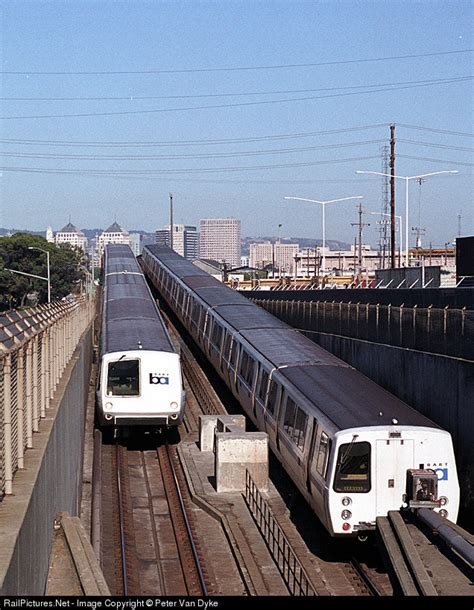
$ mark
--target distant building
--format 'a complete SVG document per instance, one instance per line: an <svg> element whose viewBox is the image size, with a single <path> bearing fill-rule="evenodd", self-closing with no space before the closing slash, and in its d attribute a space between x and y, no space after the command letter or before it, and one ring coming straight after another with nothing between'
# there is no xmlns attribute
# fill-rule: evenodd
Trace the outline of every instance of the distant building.
<svg viewBox="0 0 474 610"><path fill-rule="evenodd" d="M358 271L358 264L359 248L352 245L350 250L340 251L325 249L325 255L326 267L330 272L345 273L354 273ZM318 247L315 254L315 248L305 248L299 251L297 255L297 276L310 277L317 275L321 269L323 249ZM380 252L371 249L370 245L362 244L361 252L362 254L362 271L372 271L376 269L380 266Z"/></svg>
<svg viewBox="0 0 474 610"><path fill-rule="evenodd" d="M53 230L51 226L48 226L46 230L46 236L45 234L46 241L50 243L54 243L54 237Z"/></svg>
<svg viewBox="0 0 474 610"><path fill-rule="evenodd" d="M262 269L269 265L274 265L274 268L279 270L281 274L290 273L293 268L295 256L297 255L299 248L299 244L274 243L267 241L262 243L254 243L250 244L250 251L249 266L252 267Z"/></svg>
<svg viewBox="0 0 474 610"><path fill-rule="evenodd" d="M188 260L193 260L199 257L199 235L196 226L177 224L173 224L173 250ZM170 238L170 225L166 225L164 229L156 231L156 244L171 247Z"/></svg>
<svg viewBox="0 0 474 610"><path fill-rule="evenodd" d="M129 232L125 230L115 221L109 228L102 232L98 239L98 259L102 261L102 255L106 245L109 244L125 244L131 246L131 241Z"/></svg>
<svg viewBox="0 0 474 610"><path fill-rule="evenodd" d="M206 259L196 259L193 263L195 266L209 274L220 281L222 281L223 273L222 265L218 261Z"/></svg>
<svg viewBox="0 0 474 610"><path fill-rule="evenodd" d="M200 243L199 250L201 259L213 259L220 263L224 262L231 267L237 267L240 265L241 247L241 224L240 220L231 218L223 219L204 219L200 221Z"/></svg>
<svg viewBox="0 0 474 610"><path fill-rule="evenodd" d="M130 246L135 256L139 256L141 254L142 248L142 235L139 233L133 233L131 234L130 235Z"/></svg>
<svg viewBox="0 0 474 610"><path fill-rule="evenodd" d="M54 241L57 246L64 244L69 244L74 247L78 248L86 252L87 248L87 239L82 231L78 229L70 222L55 234Z"/></svg>

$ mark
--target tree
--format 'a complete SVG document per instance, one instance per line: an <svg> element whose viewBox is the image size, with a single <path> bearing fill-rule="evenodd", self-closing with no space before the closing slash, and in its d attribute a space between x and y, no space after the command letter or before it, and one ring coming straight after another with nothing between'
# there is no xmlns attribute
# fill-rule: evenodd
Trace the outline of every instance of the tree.
<svg viewBox="0 0 474 610"><path fill-rule="evenodd" d="M47 303L47 281L12 273L5 269L12 269L47 278L47 255L37 250L28 250L29 247L40 248L50 253L50 268L51 300L59 299L71 293L79 292L81 283L84 279L84 272L81 266L84 262L84 256L82 252L66 244L59 247L46 241L44 238L26 233L17 233L12 236L0 238L0 309L6 309L24 306L27 300L27 294L36 293L39 303Z"/></svg>

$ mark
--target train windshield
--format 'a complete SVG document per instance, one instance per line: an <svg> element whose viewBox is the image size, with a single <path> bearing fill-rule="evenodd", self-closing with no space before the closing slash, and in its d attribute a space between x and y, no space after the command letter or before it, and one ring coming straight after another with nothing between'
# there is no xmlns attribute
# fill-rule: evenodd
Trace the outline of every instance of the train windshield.
<svg viewBox="0 0 474 610"><path fill-rule="evenodd" d="M107 394L113 396L135 396L139 395L139 360L120 360L118 361L109 363L108 368L107 390Z"/></svg>
<svg viewBox="0 0 474 610"><path fill-rule="evenodd" d="M371 482L370 479L370 456L371 448L368 442L353 442L340 445L334 482L334 489L336 492L349 493L365 493L370 491Z"/></svg>

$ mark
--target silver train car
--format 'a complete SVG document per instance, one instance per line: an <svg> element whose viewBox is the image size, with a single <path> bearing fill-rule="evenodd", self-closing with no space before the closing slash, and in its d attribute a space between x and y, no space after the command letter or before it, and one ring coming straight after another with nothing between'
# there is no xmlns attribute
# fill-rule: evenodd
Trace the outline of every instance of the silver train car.
<svg viewBox="0 0 474 610"><path fill-rule="evenodd" d="M363 539L375 526L377 516L386 516L389 510L427 506L456 521L459 505L459 486L451 436L434 423L389 393L347 364L326 351L295 330L165 247L146 246L142 256L142 265L147 276L154 284L258 428L268 433L271 448L325 527L332 536L358 536Z"/></svg>
<svg viewBox="0 0 474 610"><path fill-rule="evenodd" d="M160 429L179 425L183 420L185 399L179 353L175 350L160 313L136 259L128 245L114 244L106 246L103 263L103 285L98 380L96 395L96 412L99 425L106 430L125 434L132 428Z"/></svg>

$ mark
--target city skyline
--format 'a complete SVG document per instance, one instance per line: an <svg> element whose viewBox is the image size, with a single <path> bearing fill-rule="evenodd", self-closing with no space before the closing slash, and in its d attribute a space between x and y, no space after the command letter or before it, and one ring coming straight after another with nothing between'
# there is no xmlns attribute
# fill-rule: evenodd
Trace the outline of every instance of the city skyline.
<svg viewBox="0 0 474 610"><path fill-rule="evenodd" d="M396 175L408 176L458 169L457 176L433 176L421 184L410 183L410 241L416 243L411 228L420 224L427 230L423 242L445 243L456 237L461 213L461 234L473 234L472 166L472 2L452 2L387 3L359 2L279 2L277 12L274 3L140 3L33 3L20 1L3 7L2 187L1 226L41 230L39 223L63 227L72 208L75 226L106 226L116 216L125 227L139 226L149 233L168 223L168 192L174 192L175 223L197 225L201 218L239 216L243 235L275 235L281 223L286 234L321 238L321 211L315 206L283 201L285 196L322 200L341 199L361 194L366 212L381 212L382 178L356 175L356 170L382 172L382 147L389 145L389 124L396 124ZM354 201L327 208L326 237L352 243L356 218ZM396 214L404 216L404 182L396 181ZM376 220L366 229L367 241L377 243Z"/></svg>

